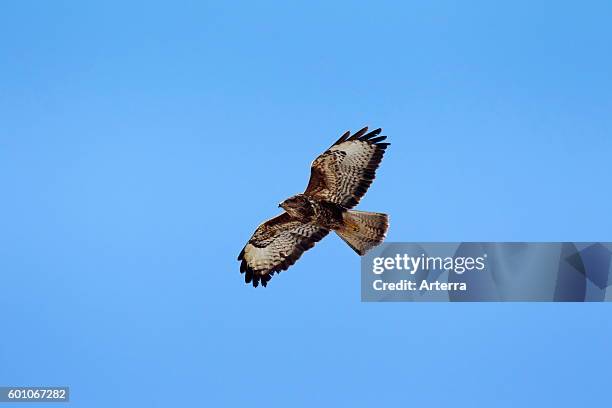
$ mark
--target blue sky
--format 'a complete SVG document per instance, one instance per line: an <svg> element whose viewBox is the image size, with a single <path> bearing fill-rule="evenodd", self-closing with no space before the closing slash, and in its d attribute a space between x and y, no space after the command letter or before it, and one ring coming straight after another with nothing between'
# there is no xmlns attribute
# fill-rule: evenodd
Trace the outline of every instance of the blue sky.
<svg viewBox="0 0 612 408"><path fill-rule="evenodd" d="M361 304L359 259L340 239L331 235L263 290L244 286L235 257L259 222L278 213L276 203L306 187L310 162L347 129L382 126L392 144L373 185L358 209L390 213L390 241L611 241L610 172L612 121L612 5L608 2L452 2L154 2L7 1L0 6L0 262L3 283L0 352L0 385L70 385L73 407L196 406L310 406L333 404L352 406L586 406L607 400L612 322L607 304Z"/></svg>

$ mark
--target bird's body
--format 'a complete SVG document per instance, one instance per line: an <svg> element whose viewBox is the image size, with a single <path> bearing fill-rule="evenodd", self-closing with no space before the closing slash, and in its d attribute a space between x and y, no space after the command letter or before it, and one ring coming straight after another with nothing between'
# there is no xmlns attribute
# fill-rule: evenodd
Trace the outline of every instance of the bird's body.
<svg viewBox="0 0 612 408"><path fill-rule="evenodd" d="M388 218L386 214L351 210L367 190L375 176L375 172L389 143L381 143L387 136L379 136L381 128L366 134L368 128L364 128L352 136L347 132L326 151L314 160L311 167L311 178L304 193L293 196L278 204L285 212L261 224L240 253L238 260L242 261L240 269L247 283L252 282L255 287L261 282L265 287L273 274L287 269L307 250L333 230L354 250L361 255L384 240L388 226Z"/></svg>
<svg viewBox="0 0 612 408"><path fill-rule="evenodd" d="M338 204L323 200L314 199L303 194L299 194L289 198L279 205L293 218L299 220L304 223L313 223L323 228L334 230L340 228L342 225L343 214L347 209Z"/></svg>

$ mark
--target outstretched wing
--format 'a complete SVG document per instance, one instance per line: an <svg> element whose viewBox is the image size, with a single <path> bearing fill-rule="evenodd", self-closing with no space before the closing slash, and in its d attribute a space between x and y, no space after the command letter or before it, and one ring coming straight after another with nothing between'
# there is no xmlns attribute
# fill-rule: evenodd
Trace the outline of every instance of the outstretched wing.
<svg viewBox="0 0 612 408"><path fill-rule="evenodd" d="M296 262L303 253L328 234L328 230L309 223L303 223L292 218L286 212L261 224L256 230L237 258L241 261L240 272L245 273L245 283L253 282L253 287L257 287L260 281L264 287L275 272L279 272L285 270Z"/></svg>
<svg viewBox="0 0 612 408"><path fill-rule="evenodd" d="M387 136L378 136L381 132L380 128L368 133L366 127L352 135L348 131L326 151L314 160L311 167L311 176L304 194L319 199L333 202L348 208L354 207L366 192L375 177L375 172L381 161L388 143L380 143L385 140Z"/></svg>

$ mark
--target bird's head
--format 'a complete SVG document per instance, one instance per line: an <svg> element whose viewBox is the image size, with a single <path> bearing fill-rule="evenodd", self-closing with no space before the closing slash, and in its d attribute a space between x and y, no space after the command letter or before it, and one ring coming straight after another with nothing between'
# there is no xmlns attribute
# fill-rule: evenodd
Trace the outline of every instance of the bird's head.
<svg viewBox="0 0 612 408"><path fill-rule="evenodd" d="M308 204L308 200L301 194L297 194L285 200L279 204L279 207L284 209L286 211L291 214L300 209L304 208Z"/></svg>

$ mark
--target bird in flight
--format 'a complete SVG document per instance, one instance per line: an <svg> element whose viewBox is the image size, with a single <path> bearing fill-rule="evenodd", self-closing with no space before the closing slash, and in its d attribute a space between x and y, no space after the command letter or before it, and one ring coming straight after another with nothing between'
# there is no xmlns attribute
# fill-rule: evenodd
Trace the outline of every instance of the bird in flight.
<svg viewBox="0 0 612 408"><path fill-rule="evenodd" d="M240 272L245 274L245 282L257 287L261 283L265 287L273 274L287 269L297 261L303 252L311 248L331 231L335 231L354 251L361 256L384 240L388 227L388 218L387 214L352 210L367 190L375 177L375 173L389 143L383 143L387 136L379 136L381 132L380 128L368 133L369 128L365 127L351 136L348 130L327 150L315 159L311 166L311 176L306 190L283 201L279 206L284 209L283 213L262 223L257 229L239 254Z"/></svg>

